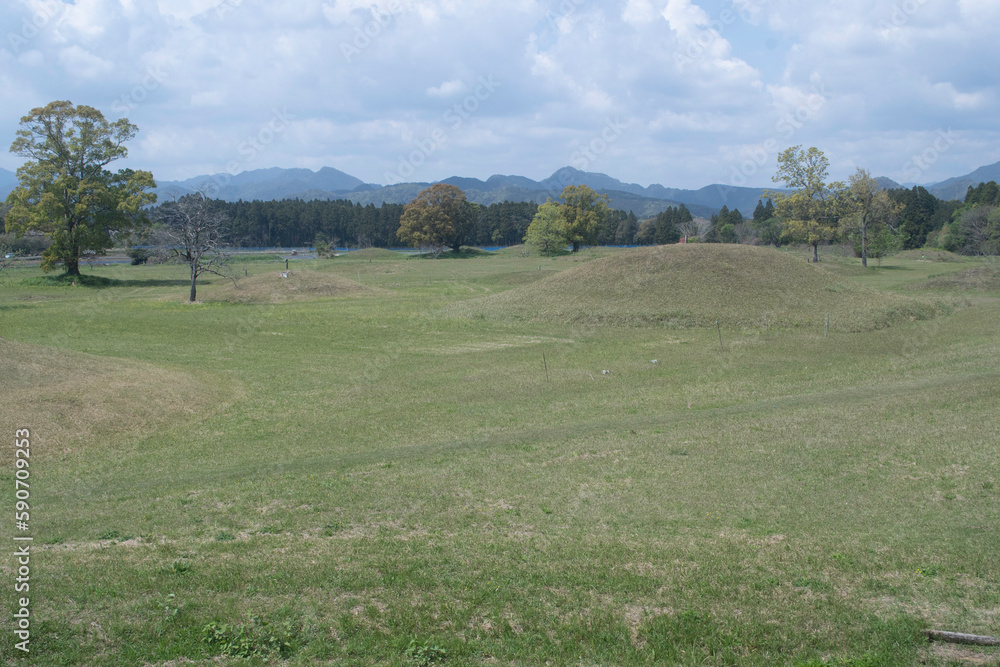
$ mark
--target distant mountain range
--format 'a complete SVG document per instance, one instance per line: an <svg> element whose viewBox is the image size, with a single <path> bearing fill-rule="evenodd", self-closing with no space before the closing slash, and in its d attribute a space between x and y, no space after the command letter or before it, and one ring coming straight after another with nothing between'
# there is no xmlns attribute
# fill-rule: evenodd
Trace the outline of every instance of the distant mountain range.
<svg viewBox="0 0 1000 667"><path fill-rule="evenodd" d="M570 167L563 167L541 182L517 175L495 175L485 180L456 176L441 181L461 188L470 201L486 205L507 200L544 203L547 198L558 199L565 185L582 184L607 195L613 208L632 211L640 218L652 217L669 207L684 203L695 216L710 217L724 206L739 210L746 216L752 215L763 189L714 184L695 190L671 188L656 184L645 187L632 183L626 183L605 174L581 171ZM347 199L360 204L407 203L432 183L422 182L404 183L386 186L365 184L361 180L327 166L318 172L302 169L270 169L245 172L237 176L222 175L198 177L181 182L161 182L160 194L179 194L197 189L201 183L216 184L216 197L229 201L260 199ZM924 187L941 199L963 199L968 186L992 180L1000 181L1000 162L967 174ZM905 187L888 178L880 176L879 183L884 189Z"/></svg>
<svg viewBox="0 0 1000 667"><path fill-rule="evenodd" d="M532 201L543 204L548 198L558 199L565 186L582 184L608 195L612 208L632 211L641 218L652 217L669 207L684 204L697 216L709 217L724 206L740 209L745 215L751 215L761 195L761 189L718 185L711 185L699 190L686 190L653 185L648 187L625 183L604 174L588 172L566 167L541 181L514 175L495 175L486 180L454 176L440 181L461 188L470 201L485 205L506 201ZM427 182L404 183L386 186L372 185L332 168L325 168L316 173L305 169L272 169L245 172L236 176L227 175L201 176L184 181L159 182L158 193L162 198L179 196L205 187L213 196L227 201L296 198L305 200L324 199L347 199L360 204L407 203L432 184Z"/></svg>
<svg viewBox="0 0 1000 667"><path fill-rule="evenodd" d="M16 187L18 182L15 172L13 172L0 168L0 202L6 198L10 191L11 191Z"/></svg>
<svg viewBox="0 0 1000 667"><path fill-rule="evenodd" d="M951 178L926 188L933 194L940 199L948 200L953 199L964 200L969 186L975 187L982 183L993 181L1000 183L1000 161L991 165L981 167L967 175Z"/></svg>
<svg viewBox="0 0 1000 667"><path fill-rule="evenodd" d="M605 174L582 171L565 166L541 182L517 175L495 175L486 180L455 176L441 181L460 187L471 201L485 205L505 201L532 201L543 204L547 198L558 199L565 186L582 184L607 195L613 208L634 212L640 218L652 217L669 207L684 203L695 216L709 217L726 205L750 217L761 196L763 189L714 184L695 190L671 188L656 184L646 187L621 181ZM157 191L161 201L205 189L210 196L228 201L277 200L283 199L322 200L346 199L360 204L407 203L432 183L418 182L384 186L371 184L331 167L325 167L316 172L306 169L269 168L244 172L237 175L221 174L199 176L182 181L160 181ZM971 173L924 187L941 199L963 199L968 187L992 180L1000 182L1000 162L977 169ZM4 198L17 184L14 172L0 168L0 198ZM887 178L877 178L883 188L905 187Z"/></svg>
<svg viewBox="0 0 1000 667"><path fill-rule="evenodd" d="M378 186L368 186L363 181L331 167L324 167L317 172L300 168L285 169L273 168L248 171L236 175L222 174L197 176L183 181L160 181L157 194L163 199L195 192L203 188L209 196L228 201L237 201L326 198L326 194L340 194L353 192L358 189L367 190ZM303 196L307 193L325 196Z"/></svg>

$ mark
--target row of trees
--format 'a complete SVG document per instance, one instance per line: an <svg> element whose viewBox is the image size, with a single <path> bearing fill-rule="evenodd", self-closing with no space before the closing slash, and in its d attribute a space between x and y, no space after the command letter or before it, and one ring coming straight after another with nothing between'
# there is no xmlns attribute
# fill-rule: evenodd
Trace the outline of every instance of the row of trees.
<svg viewBox="0 0 1000 667"><path fill-rule="evenodd" d="M230 222L232 239L239 245L257 247L297 247L314 245L318 235L339 246L356 247L394 247L402 243L397 233L404 210L403 204L364 205L344 200L298 200L258 201L232 202L213 201L212 205L225 213ZM520 243L539 206L532 202L505 202L483 206L469 203L475 214L463 228L465 235L464 245L486 246L497 245L512 245Z"/></svg>
<svg viewBox="0 0 1000 667"><path fill-rule="evenodd" d="M501 219L509 225L506 229L497 228L489 237L494 243L503 240L508 244L524 241L547 255L568 248L575 252L585 245L619 245L676 243L682 235L694 233L693 218L685 206L670 207L655 218L640 222L634 213L609 209L607 195L599 194L584 185L566 186L558 202L551 199L539 206L507 203L482 207L467 201L463 192L453 185L437 184L425 190L412 202L404 207L397 236L402 242L416 246L432 247L437 253L449 246L456 252L461 245L487 245L481 241L500 213L509 212L514 208L514 215L506 215Z"/></svg>
<svg viewBox="0 0 1000 667"><path fill-rule="evenodd" d="M994 256L1000 254L1000 186L992 181L968 189L964 202L953 214L950 221L931 237L931 242L944 249L969 255L986 256Z"/></svg>
<svg viewBox="0 0 1000 667"><path fill-rule="evenodd" d="M785 184L786 190L769 192L749 220L725 207L701 228L685 206L671 207L651 220L639 221L633 213L610 210L607 198L582 185L566 187L558 203L505 202L486 207L468 202L460 188L440 183L427 189L408 205L362 206L348 202L217 202L198 194L153 208L155 183L150 172L125 169L113 173L105 167L128 154L124 145L138 130L125 119L109 123L98 110L57 100L25 116L10 151L29 160L18 171L19 186L12 191L2 212L6 231L20 237L45 234L42 267L48 270L62 263L68 275L79 275L79 258L85 253L101 253L126 239L154 240L192 267L192 301L199 273L221 270L217 258L223 245L305 245L314 243L392 246L399 241L440 250L468 245L512 244L524 240L549 253L561 248L596 244L617 245L676 243L683 236L710 242L806 243L813 246L813 259L818 261L818 246L836 238L853 240L863 264L894 249L930 245L968 254L993 255L1000 252L1000 188L993 182L969 189L964 203L939 201L923 188L886 191L862 168L845 183L827 181L829 162L819 149L794 146L780 154L774 181ZM151 219L156 233L148 235Z"/></svg>
<svg viewBox="0 0 1000 667"><path fill-rule="evenodd" d="M78 276L81 255L103 253L124 239L145 233L166 254L191 266L190 300L195 301L195 280L205 272L225 274L226 217L203 196L194 195L158 208L152 217L158 222L150 235L148 207L156 202L155 185L151 172L125 169L113 173L105 167L127 156L126 142L134 137L138 129L126 119L109 123L97 109L61 100L33 110L22 118L11 152L28 159L17 173L19 184L9 195L2 215L6 231L19 237L42 232L49 242L42 249L42 268L49 271L61 263L69 276Z"/></svg>
<svg viewBox="0 0 1000 667"><path fill-rule="evenodd" d="M886 190L864 169L858 168L846 183L827 180L829 161L821 151L814 147L804 150L798 145L781 152L778 158L778 169L772 180L785 185L785 191L769 191L765 193L774 203L773 214L763 211L762 221L754 220L753 226L777 245L787 242L805 243L813 247L813 260L818 262L818 246L839 239L853 242L864 267L870 257L880 257L905 247L922 247L937 224L943 224L949 208L944 206L924 189L916 187L911 190Z"/></svg>

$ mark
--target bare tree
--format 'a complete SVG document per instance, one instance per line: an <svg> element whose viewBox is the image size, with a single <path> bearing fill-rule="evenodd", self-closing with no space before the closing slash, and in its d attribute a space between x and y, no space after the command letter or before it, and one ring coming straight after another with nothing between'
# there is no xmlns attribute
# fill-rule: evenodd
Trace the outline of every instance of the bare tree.
<svg viewBox="0 0 1000 667"><path fill-rule="evenodd" d="M700 238L707 228L708 223L709 221L703 218L694 218L693 220L684 222L677 225L677 228L683 237L690 239Z"/></svg>
<svg viewBox="0 0 1000 667"><path fill-rule="evenodd" d="M755 245L758 238L758 232L750 223L745 222L734 225L734 232L737 244Z"/></svg>
<svg viewBox="0 0 1000 667"><path fill-rule="evenodd" d="M879 225L888 225L893 218L898 215L901 207L892 201L887 191L883 189L867 170L858 168L855 174L850 177L848 187L842 194L842 205L848 215L841 219L841 228L849 234L855 233L860 234L860 245L862 266L866 267L869 254L869 232L877 230Z"/></svg>
<svg viewBox="0 0 1000 667"><path fill-rule="evenodd" d="M155 219L158 226L154 234L159 254L168 259L188 264L190 269L190 302L196 301L196 281L202 275L208 273L236 280L227 264L233 255L228 247L230 241L227 237L228 220L225 214L212 206L212 201L201 191L164 204L157 209Z"/></svg>
<svg viewBox="0 0 1000 667"><path fill-rule="evenodd" d="M1000 246L1000 215L995 207L984 205L974 205L973 207L961 213L958 223L958 229L962 244L961 253L969 255L976 255L988 258L992 255L996 255Z"/></svg>

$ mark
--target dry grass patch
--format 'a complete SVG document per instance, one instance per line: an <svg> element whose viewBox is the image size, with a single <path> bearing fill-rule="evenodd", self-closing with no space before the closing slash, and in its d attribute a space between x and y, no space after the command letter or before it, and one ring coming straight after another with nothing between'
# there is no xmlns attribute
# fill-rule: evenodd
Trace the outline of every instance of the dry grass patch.
<svg viewBox="0 0 1000 667"><path fill-rule="evenodd" d="M717 319L725 328L764 328L766 315L771 328L821 327L827 313L831 314L831 331L852 332L880 329L895 323L930 318L942 312L941 307L923 300L858 287L796 257L770 248L730 245L678 245L636 249L597 259L523 287L449 307L449 314L485 319L558 321L579 324L635 325L654 324L679 327L713 326Z"/></svg>
<svg viewBox="0 0 1000 667"><path fill-rule="evenodd" d="M80 353L0 339L0 358L4 359L5 382L0 387L0 422L32 430L33 454L41 459L82 449L93 450L111 446L117 438L142 432L183 416L189 416L212 407L222 398L219 389L189 374L139 362L105 358Z"/></svg>
<svg viewBox="0 0 1000 667"><path fill-rule="evenodd" d="M948 665L977 666L993 666L1000 665L1000 652L953 645L938 642L934 642L928 650L934 658Z"/></svg>
<svg viewBox="0 0 1000 667"><path fill-rule="evenodd" d="M239 280L237 285L227 284L211 294L211 300L221 300L239 303L258 303L271 304L336 297L375 295L379 290L333 274L301 269L286 270L275 270Z"/></svg>
<svg viewBox="0 0 1000 667"><path fill-rule="evenodd" d="M574 340L540 336L507 336L497 340L479 341L470 341L452 345L428 347L421 351L433 354L449 355L486 352L509 348L518 348L546 343L563 344L573 344Z"/></svg>

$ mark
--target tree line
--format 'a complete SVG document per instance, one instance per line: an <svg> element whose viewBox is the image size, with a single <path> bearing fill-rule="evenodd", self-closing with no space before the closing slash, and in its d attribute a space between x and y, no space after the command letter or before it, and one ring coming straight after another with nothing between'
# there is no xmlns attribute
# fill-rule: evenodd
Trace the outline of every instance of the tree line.
<svg viewBox="0 0 1000 667"><path fill-rule="evenodd" d="M738 210L723 209L711 218L698 238L704 242L764 244L779 246L798 243L813 247L813 261L818 261L818 246L836 242L851 244L865 267L869 258L879 259L898 250L931 247L969 254L996 253L990 244L997 234L994 216L996 184L984 184L969 190L965 203L939 200L923 187L885 189L864 169L859 168L846 182L828 181L828 160L820 149L793 146L778 155L778 169L772 180L785 186L783 191L765 191L751 218L745 220Z"/></svg>
<svg viewBox="0 0 1000 667"><path fill-rule="evenodd" d="M317 236L340 247L398 247L403 243L397 235L406 205L400 204L364 205L345 200L288 200L227 202L213 199L211 206L229 219L229 235L235 245L246 247L295 247L314 246ZM694 220L689 210L682 204L678 207L670 207L655 218L641 221L633 212L607 208L597 220L593 236L587 245L643 245L675 243L684 235L696 234L696 227L683 227ZM463 234L461 245L478 247L511 246L523 243L528 229L540 207L538 203L505 201L484 205L468 202L468 223ZM153 218L159 206L150 211Z"/></svg>
<svg viewBox="0 0 1000 667"><path fill-rule="evenodd" d="M791 147L780 154L774 179L786 189L766 192L750 218L725 206L708 220L694 218L684 205L670 206L654 218L640 221L632 212L609 209L608 198L581 184L566 187L558 201L496 203L486 206L468 202L460 188L442 183L430 187L409 204L362 205L346 201L213 201L201 193L156 206L152 173L127 169L112 172L104 167L127 156L125 145L138 131L126 118L109 123L97 109L57 100L24 116L10 151L29 160L18 170L18 184L0 209L6 236L0 239L0 256L41 249L43 270L63 266L68 276L78 276L80 256L98 254L121 244L139 245L159 230L159 238L192 236L197 246L205 238L197 224L210 220L211 246L394 246L402 243L438 249L529 243L548 253L590 245L650 245L688 241L767 244L805 243L811 246L816 260L819 245L839 241L853 244L863 264L901 248L934 247L970 255L1000 254L1000 188L995 181L970 187L963 202L939 200L922 187L886 190L862 168L845 183L827 181L828 160L818 148ZM177 255L186 262L201 262L203 248Z"/></svg>
<svg viewBox="0 0 1000 667"><path fill-rule="evenodd" d="M946 224L928 234L929 243L939 248L967 255L984 256L995 256L1000 254L1000 186L993 181L968 188L964 202L952 214Z"/></svg>

